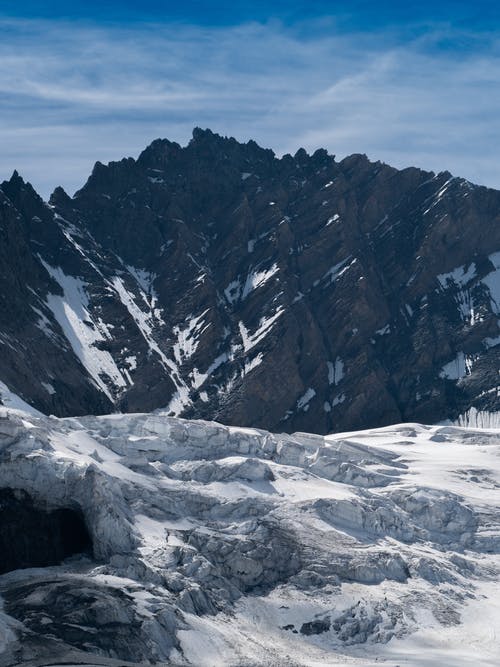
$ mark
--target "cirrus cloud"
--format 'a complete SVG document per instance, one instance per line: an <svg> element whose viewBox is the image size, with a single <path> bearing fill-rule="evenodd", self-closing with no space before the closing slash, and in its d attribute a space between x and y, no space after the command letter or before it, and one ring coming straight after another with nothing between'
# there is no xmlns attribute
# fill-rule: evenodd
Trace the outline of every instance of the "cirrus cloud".
<svg viewBox="0 0 500 667"><path fill-rule="evenodd" d="M137 154L158 135L186 143L195 124L244 140L252 138L281 154L303 146L310 151L322 145L339 156L361 151L399 167L414 165L433 170L449 170L477 182L500 187L500 170L495 149L500 137L500 36L495 33L476 34L444 25L420 28L400 34L395 29L372 32L336 32L334 21L314 21L290 28L276 22L220 27L205 27L167 24L115 25L101 26L71 22L6 19L0 22L3 37L0 47L0 144L0 175L6 178L15 167L45 196L59 183L72 192L83 184L94 163Z"/></svg>

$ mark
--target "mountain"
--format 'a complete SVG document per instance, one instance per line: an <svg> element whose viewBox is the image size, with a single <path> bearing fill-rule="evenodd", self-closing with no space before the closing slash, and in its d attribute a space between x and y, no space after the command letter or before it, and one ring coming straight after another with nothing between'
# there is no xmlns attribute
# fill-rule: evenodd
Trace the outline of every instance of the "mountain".
<svg viewBox="0 0 500 667"><path fill-rule="evenodd" d="M251 141L245 144L196 128L188 146L157 139L139 156L104 165L98 162L84 187L71 198L59 187L46 204L17 173L0 186L0 379L9 390L44 413L60 416L163 410L173 415L290 432L299 430L322 433L379 426L402 421L434 422L459 416L473 407L481 412L499 410L500 328L500 193L444 173L434 174L414 168L399 170L356 154L339 161L322 149L309 156L304 149L281 158Z"/></svg>
<svg viewBox="0 0 500 667"><path fill-rule="evenodd" d="M0 596L0 667L160 665L206 667L251 667L374 666L494 665L498 664L500 516L499 507L500 456L499 431L409 424L345 435L281 435L151 414L59 419L0 409Z"/></svg>

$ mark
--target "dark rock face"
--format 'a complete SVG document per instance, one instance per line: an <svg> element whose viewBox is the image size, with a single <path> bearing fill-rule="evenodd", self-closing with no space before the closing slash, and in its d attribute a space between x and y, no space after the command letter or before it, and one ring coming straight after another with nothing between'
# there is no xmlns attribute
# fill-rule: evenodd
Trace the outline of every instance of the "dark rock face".
<svg viewBox="0 0 500 667"><path fill-rule="evenodd" d="M197 129L187 147L157 139L140 156L104 165L97 163L86 185L72 199L58 187L47 206L17 174L0 187L0 308L0 377L10 389L45 412L61 415L165 409L174 414L283 431L327 432L377 426L403 421L434 421L455 416L472 407L494 411L500 406L497 394L500 344L500 193L442 173L437 175L412 168L400 171L357 154L338 162L321 149L310 156L303 150L279 159L253 142L245 144Z"/></svg>
<svg viewBox="0 0 500 667"><path fill-rule="evenodd" d="M59 509L51 511L43 511L35 506L32 499L25 493L8 489L0 489L0 575L13 570L31 567L43 567L59 564L68 556L92 551L92 543L82 516L77 511L69 509Z"/></svg>
<svg viewBox="0 0 500 667"><path fill-rule="evenodd" d="M323 619L319 619L309 622L303 624L300 630L301 634L309 635L320 634L326 632L330 629L331 625L331 620L327 617Z"/></svg>
<svg viewBox="0 0 500 667"><path fill-rule="evenodd" d="M12 582L9 587L2 590L5 612L22 622L22 652L16 661L8 664L18 665L32 659L52 659L67 655L78 664L84 664L91 660L93 664L101 664L91 657L111 656L123 660L141 662L145 655L154 659L154 650L144 631L144 620L135 611L133 598L127 591L96 584L85 577L86 572L70 573L49 571L45 576L41 572L28 581ZM175 646L176 640L168 613L159 619L162 629L162 648Z"/></svg>

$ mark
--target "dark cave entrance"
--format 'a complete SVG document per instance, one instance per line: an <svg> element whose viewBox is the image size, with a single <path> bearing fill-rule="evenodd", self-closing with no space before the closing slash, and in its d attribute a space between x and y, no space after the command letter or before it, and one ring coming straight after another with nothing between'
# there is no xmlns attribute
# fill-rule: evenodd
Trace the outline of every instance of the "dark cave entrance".
<svg viewBox="0 0 500 667"><path fill-rule="evenodd" d="M60 564L68 556L79 554L92 554L92 542L82 514L78 510L66 508L49 511L39 509L29 495L22 491L7 489L0 489L0 575L13 570L34 567L42 567Z"/></svg>

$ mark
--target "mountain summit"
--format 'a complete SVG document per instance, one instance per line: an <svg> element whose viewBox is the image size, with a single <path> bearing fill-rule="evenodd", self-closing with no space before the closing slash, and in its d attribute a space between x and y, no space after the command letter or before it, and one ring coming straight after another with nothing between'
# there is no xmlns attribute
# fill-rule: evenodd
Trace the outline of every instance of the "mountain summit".
<svg viewBox="0 0 500 667"><path fill-rule="evenodd" d="M105 165L97 162L86 184L72 198L58 187L47 205L17 173L0 186L0 302L0 380L12 391L43 412L60 416L165 409L168 414L283 431L329 432L378 426L401 421L433 422L456 417L473 406L481 410L499 410L498 381L500 342L500 192L471 184L446 172L437 175L414 168L399 170L356 154L339 161L322 149L309 156L304 149L281 158L251 141L245 144L196 128L187 147L158 138L138 156Z"/></svg>

